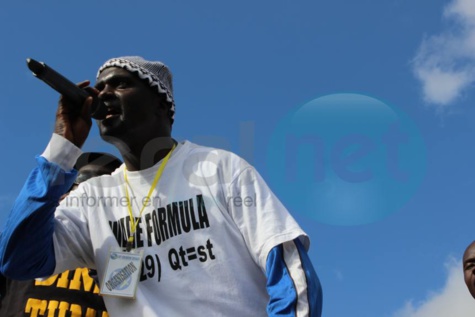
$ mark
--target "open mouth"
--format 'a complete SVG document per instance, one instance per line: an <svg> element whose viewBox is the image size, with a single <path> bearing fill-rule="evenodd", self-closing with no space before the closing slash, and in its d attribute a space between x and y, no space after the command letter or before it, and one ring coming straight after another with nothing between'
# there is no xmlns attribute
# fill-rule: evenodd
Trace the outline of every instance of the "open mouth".
<svg viewBox="0 0 475 317"><path fill-rule="evenodd" d="M105 119L108 119L113 117L121 115L120 114L120 110L115 107L107 107L106 116L105 114Z"/></svg>

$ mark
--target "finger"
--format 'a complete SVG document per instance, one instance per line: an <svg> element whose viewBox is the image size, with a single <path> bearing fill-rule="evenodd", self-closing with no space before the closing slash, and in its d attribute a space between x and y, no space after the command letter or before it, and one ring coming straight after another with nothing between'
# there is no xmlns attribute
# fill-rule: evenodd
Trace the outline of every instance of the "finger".
<svg viewBox="0 0 475 317"><path fill-rule="evenodd" d="M73 108L70 103L69 99L62 95L61 94L58 103L57 114L69 114L73 112L74 112Z"/></svg>
<svg viewBox="0 0 475 317"><path fill-rule="evenodd" d="M93 97L89 96L91 97L86 98L86 99L81 110L81 117L87 119L87 121L91 121L90 113L93 100Z"/></svg>
<svg viewBox="0 0 475 317"><path fill-rule="evenodd" d="M78 83L77 86L82 88L86 87L90 85L90 81L89 80L85 80L83 81Z"/></svg>
<svg viewBox="0 0 475 317"><path fill-rule="evenodd" d="M100 92L101 91L96 88L92 86L89 87L87 87L87 90L92 92L96 95L98 95Z"/></svg>
<svg viewBox="0 0 475 317"><path fill-rule="evenodd" d="M100 92L100 91L93 87L90 86L86 87L83 89L89 93L89 95L93 96L97 96Z"/></svg>

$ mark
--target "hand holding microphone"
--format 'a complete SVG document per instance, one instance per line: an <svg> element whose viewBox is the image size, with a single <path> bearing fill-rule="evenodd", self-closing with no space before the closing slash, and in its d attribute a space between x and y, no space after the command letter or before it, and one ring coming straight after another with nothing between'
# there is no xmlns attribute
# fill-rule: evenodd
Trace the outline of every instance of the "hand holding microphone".
<svg viewBox="0 0 475 317"><path fill-rule="evenodd" d="M97 98L94 94L90 94L86 89L79 88L79 87L44 63L28 58L27 63L28 68L32 71L35 76L43 81L66 98L76 105L77 105L79 113L84 102L89 96L93 96L93 102L91 106L90 116L95 119L101 120L105 118L106 113L106 109L102 106Z"/></svg>

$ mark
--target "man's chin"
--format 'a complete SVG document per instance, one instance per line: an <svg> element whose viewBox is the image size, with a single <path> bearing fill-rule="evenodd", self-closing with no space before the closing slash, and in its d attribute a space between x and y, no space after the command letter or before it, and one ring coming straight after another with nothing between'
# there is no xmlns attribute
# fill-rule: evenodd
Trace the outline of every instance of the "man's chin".
<svg viewBox="0 0 475 317"><path fill-rule="evenodd" d="M103 140L109 143L116 143L113 141L117 141L120 140L122 135L125 133L123 125L118 124L116 125L105 125L101 123L98 126L100 135Z"/></svg>

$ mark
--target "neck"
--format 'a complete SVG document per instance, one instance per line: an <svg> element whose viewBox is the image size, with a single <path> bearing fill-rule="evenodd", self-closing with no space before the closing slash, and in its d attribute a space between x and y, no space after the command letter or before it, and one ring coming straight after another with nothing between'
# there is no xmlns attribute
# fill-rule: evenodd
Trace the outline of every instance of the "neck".
<svg viewBox="0 0 475 317"><path fill-rule="evenodd" d="M171 137L160 137L148 141L143 144L134 143L131 146L115 144L121 154L128 171L137 171L149 168L156 164L166 156L177 142Z"/></svg>

